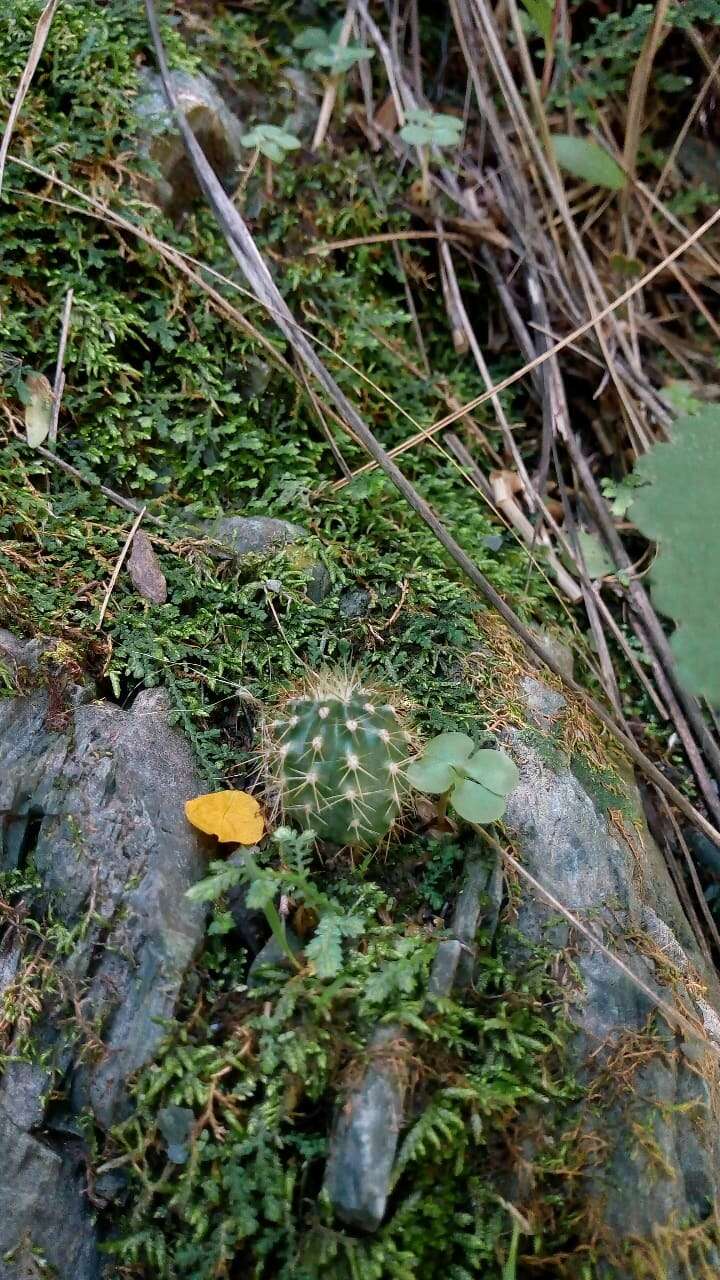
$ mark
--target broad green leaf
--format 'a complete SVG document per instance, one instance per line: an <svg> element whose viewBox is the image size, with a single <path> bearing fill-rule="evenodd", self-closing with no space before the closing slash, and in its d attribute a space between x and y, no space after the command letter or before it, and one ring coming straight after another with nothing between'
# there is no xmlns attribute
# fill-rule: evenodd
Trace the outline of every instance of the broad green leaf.
<svg viewBox="0 0 720 1280"><path fill-rule="evenodd" d="M552 140L553 150L559 166L571 175L596 186L619 190L625 185L625 177L622 171L611 155L601 146L588 140L570 135L553 135Z"/></svg>
<svg viewBox="0 0 720 1280"><path fill-rule="evenodd" d="M547 43L551 40L554 6L551 0L522 0L523 5L536 27Z"/></svg>
<svg viewBox="0 0 720 1280"><path fill-rule="evenodd" d="M588 577L592 580L615 573L615 567L607 551L597 535L579 528L577 535L580 549Z"/></svg>
<svg viewBox="0 0 720 1280"><path fill-rule="evenodd" d="M405 776L410 785L420 791L430 794L444 794L456 779L457 775L453 767L444 761L424 758L409 764L405 771Z"/></svg>
<svg viewBox="0 0 720 1280"><path fill-rule="evenodd" d="M677 624L670 643L677 662L678 675L689 692L706 697L711 704L720 706L720 513L720 406L712 406L693 416L678 419L673 428L671 442L657 444L637 462L634 474L646 483L639 489L630 509L630 518L646 537L657 541L657 552L650 576L652 597L656 606Z"/></svg>
<svg viewBox="0 0 720 1280"><path fill-rule="evenodd" d="M51 385L46 377L40 373L29 372L24 380L22 400L25 406L25 427L28 444L34 447L43 444L49 433L52 420L54 399Z"/></svg>
<svg viewBox="0 0 720 1280"><path fill-rule="evenodd" d="M505 798L497 795L475 781L463 780L451 792L450 803L459 816L469 822L479 824L489 823L500 818L506 809Z"/></svg>
<svg viewBox="0 0 720 1280"><path fill-rule="evenodd" d="M400 138L414 146L435 145L439 147L457 145L463 130L463 122L456 117L446 114L420 110L407 112L406 122L400 132Z"/></svg>
<svg viewBox="0 0 720 1280"><path fill-rule="evenodd" d="M430 741L425 748L422 756L423 760L441 761L447 764L460 765L469 758L475 749L473 741L468 735L457 732L449 732L440 734Z"/></svg>
<svg viewBox="0 0 720 1280"><path fill-rule="evenodd" d="M481 784L490 791L500 796L507 796L518 784L520 775L517 767L512 759L502 752L496 750L480 749L462 767L462 771L470 778Z"/></svg>

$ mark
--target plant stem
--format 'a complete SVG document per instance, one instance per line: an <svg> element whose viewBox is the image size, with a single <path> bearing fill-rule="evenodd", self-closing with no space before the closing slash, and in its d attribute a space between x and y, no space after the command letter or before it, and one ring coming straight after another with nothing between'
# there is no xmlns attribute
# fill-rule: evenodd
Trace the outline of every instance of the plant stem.
<svg viewBox="0 0 720 1280"><path fill-rule="evenodd" d="M295 969L299 970L301 966L287 940L285 925L274 903L270 902L264 907L264 913L274 938Z"/></svg>

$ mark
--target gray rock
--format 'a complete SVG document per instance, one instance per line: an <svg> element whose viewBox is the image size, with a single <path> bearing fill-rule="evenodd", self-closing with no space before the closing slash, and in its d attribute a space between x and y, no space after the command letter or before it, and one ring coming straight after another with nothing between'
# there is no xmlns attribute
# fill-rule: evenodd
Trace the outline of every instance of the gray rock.
<svg viewBox="0 0 720 1280"><path fill-rule="evenodd" d="M475 966L475 939L479 928L484 928L492 939L497 928L503 893L503 872L501 859L499 854L489 859L485 856L469 859L466 869L464 885L459 895L453 919L453 935L460 943L462 948L458 963L454 985L456 991L467 990L472 984Z"/></svg>
<svg viewBox="0 0 720 1280"><path fill-rule="evenodd" d="M308 537L307 530L301 526L282 519L264 516L222 516L204 524L205 535L219 546L213 553L239 559L249 555L267 556L290 544L294 544ZM311 571L308 586L308 594L313 603L320 604L330 591L332 584L328 571L322 563L307 564Z"/></svg>
<svg viewBox="0 0 720 1280"><path fill-rule="evenodd" d="M463 944L455 938L443 940L438 944L428 983L428 993L429 997L444 998L449 997L455 984L459 965L463 951Z"/></svg>
<svg viewBox="0 0 720 1280"><path fill-rule="evenodd" d="M336 1213L345 1223L369 1232L377 1230L385 1212L400 1129L402 1124L406 1090L409 1041L404 1029L393 1025L377 1028L369 1045L370 1062L359 1087L351 1093L339 1112L330 1146L325 1178L325 1189Z"/></svg>
<svg viewBox="0 0 720 1280"><path fill-rule="evenodd" d="M221 516L205 525L205 532L209 538L223 545L231 556L238 558L248 555L266 555L306 537L307 533L304 527L282 519L264 516Z"/></svg>
<svg viewBox="0 0 720 1280"><path fill-rule="evenodd" d="M30 671L35 672L38 668L42 656L52 650L55 646L55 641L46 638L28 639L22 639L5 630L0 628L0 660L16 672L18 668L25 668Z"/></svg>
<svg viewBox="0 0 720 1280"><path fill-rule="evenodd" d="M12 1169L20 1190L0 1198L3 1208L0 1253L21 1249L27 1230L61 1280L89 1280L97 1274L91 1216L76 1176L68 1164L73 1117L88 1107L99 1125L106 1129L129 1113L127 1088L130 1076L151 1060L164 1033L162 1023L173 1015L181 981L203 934L203 914L184 894L205 869L197 837L184 818L184 802L201 790L186 742L167 724L167 703L158 690L140 694L130 711L69 696L67 729L48 728L49 694L40 688L30 696L0 701L0 810L8 836L0 856L0 867L6 871L32 857L42 887L29 905L36 919L51 911L55 927L67 929L68 951L55 958L60 987L72 1000L72 1009L60 994L54 1007L50 999L34 1030L29 1061L11 1057L0 1083L0 1178ZM46 1114L47 1095L62 1087L71 1106L59 1124ZM19 1280L23 1273L14 1263L0 1264L0 1280ZM16 977L22 978L23 956L15 960ZM28 1134L45 1131L43 1143Z"/></svg>
<svg viewBox="0 0 720 1280"><path fill-rule="evenodd" d="M170 1162L177 1164L185 1164L189 1158L192 1132L196 1121L195 1113L191 1109L174 1105L159 1109L157 1117L158 1126L166 1144L167 1157Z"/></svg>
<svg viewBox="0 0 720 1280"><path fill-rule="evenodd" d="M248 970L247 985L250 990L262 983L262 970L270 968L291 968L291 963L286 953L275 938L272 935L256 956ZM293 953L298 955L302 948L302 944L294 931L287 926L286 931L286 939Z"/></svg>
<svg viewBox="0 0 720 1280"><path fill-rule="evenodd" d="M156 73L143 69L141 91L135 103L135 110L140 130L140 146L159 168L161 177L153 183L153 195L162 206L174 214L184 210L200 193L173 115L168 106L160 78ZM223 180L231 181L244 157L240 140L243 134L242 124L229 109L211 82L203 75L174 70L169 75L181 109L216 172Z"/></svg>
<svg viewBox="0 0 720 1280"><path fill-rule="evenodd" d="M82 1152L77 1150L77 1144L68 1144L56 1150L17 1127L0 1108L0 1280L32 1280L36 1277L51 1275L61 1280L101 1280L101 1262L97 1247L93 1217L84 1194L85 1174Z"/></svg>
<svg viewBox="0 0 720 1280"><path fill-rule="evenodd" d="M369 611L371 600L370 592L363 588L346 588L340 595L338 608L342 617L349 619L359 619L365 617Z"/></svg>
<svg viewBox="0 0 720 1280"><path fill-rule="evenodd" d="M568 767L554 767L515 729L504 735L522 774L519 785L509 798L505 820L526 869L567 908L577 914L659 998L693 1016L711 1040L720 1045L720 988L716 974L708 968L678 899L664 860L645 827L627 824L628 837L625 841ZM668 1030L660 1015L658 1041L635 1065L629 1078L608 1073L593 1109L585 1106L578 1118L588 1134L598 1138L603 1156L586 1164L584 1195L596 1216L613 1280L629 1280L634 1273L630 1259L623 1261L623 1249L641 1240L651 1242L674 1223L703 1221L720 1194L720 1104L714 1084L718 1063L698 1039ZM568 1009L577 1028L569 1064L589 1083L620 1045L645 1038L654 1003L589 942L575 934L571 943L583 986ZM557 915L523 884L517 928L528 938L564 946L570 942L569 926L558 924L548 933L548 919ZM667 1258L664 1280L679 1280L686 1275L680 1255ZM628 782L623 802L633 807L641 824L639 799ZM639 1138L644 1130L651 1136L645 1144Z"/></svg>
<svg viewBox="0 0 720 1280"><path fill-rule="evenodd" d="M391 1189L393 1168L403 1116L407 1081L405 1068L414 1037L401 1026L380 1026L369 1043L369 1062L361 1082L336 1115L326 1169L325 1190L335 1212L342 1220L367 1232L375 1231L383 1219ZM502 893L502 875L498 858L470 856L454 917L451 937L439 942L429 979L428 997L448 998L455 987L467 987L473 979L475 934L483 921L495 932Z"/></svg>
<svg viewBox="0 0 720 1280"><path fill-rule="evenodd" d="M574 675L574 656L571 647L553 633L547 631L535 626L531 628L547 656L556 663L565 677L572 680Z"/></svg>
<svg viewBox="0 0 720 1280"><path fill-rule="evenodd" d="M466 990L472 983L475 964L475 938L480 926L486 927L492 937L497 926L502 897L502 867L499 854L489 859L485 856L470 855L466 865L464 883L459 895L451 927L451 937L439 943L429 979L428 992L430 996L447 998L455 991Z"/></svg>
<svg viewBox="0 0 720 1280"><path fill-rule="evenodd" d="M529 676L523 678L520 682L526 706L533 720L539 727L546 728L550 727L550 723L558 718L565 709L567 704L563 695L535 678Z"/></svg>

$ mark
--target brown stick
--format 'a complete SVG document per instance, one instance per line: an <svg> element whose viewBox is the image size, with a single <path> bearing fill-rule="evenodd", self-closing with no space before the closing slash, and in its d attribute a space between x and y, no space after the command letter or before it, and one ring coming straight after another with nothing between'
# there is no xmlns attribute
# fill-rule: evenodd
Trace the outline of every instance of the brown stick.
<svg viewBox="0 0 720 1280"><path fill-rule="evenodd" d="M31 48L13 101L0 145L0 188L1 190L6 161L14 127L44 48L59 0L48 0L37 22Z"/></svg>
<svg viewBox="0 0 720 1280"><path fill-rule="evenodd" d="M64 366L65 355L73 300L74 291L71 287L67 292L65 300L55 373L53 389L53 403L52 418L48 436L49 441L54 448L56 440L61 401L65 383Z"/></svg>

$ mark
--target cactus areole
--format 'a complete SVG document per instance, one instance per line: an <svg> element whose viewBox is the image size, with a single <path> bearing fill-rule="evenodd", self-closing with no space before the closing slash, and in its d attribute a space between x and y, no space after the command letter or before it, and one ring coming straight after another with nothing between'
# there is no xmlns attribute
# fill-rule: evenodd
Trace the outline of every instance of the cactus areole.
<svg viewBox="0 0 720 1280"><path fill-rule="evenodd" d="M370 846L380 843L398 816L407 787L403 770L408 758L410 736L393 707L368 690L355 686L331 692L320 689L310 694L288 700L283 715L270 723L270 751L286 819L315 831L319 838L339 845Z"/></svg>

